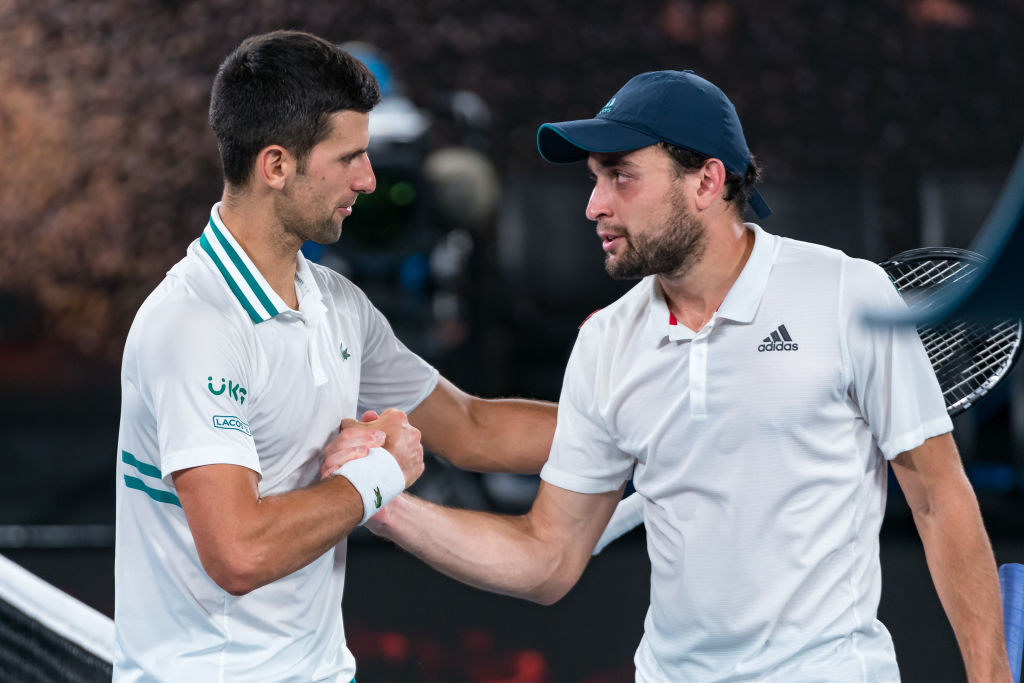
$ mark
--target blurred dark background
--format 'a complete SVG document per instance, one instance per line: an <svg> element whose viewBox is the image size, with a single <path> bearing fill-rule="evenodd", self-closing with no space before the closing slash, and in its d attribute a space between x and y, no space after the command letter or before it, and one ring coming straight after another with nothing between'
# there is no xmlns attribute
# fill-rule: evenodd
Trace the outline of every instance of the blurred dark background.
<svg viewBox="0 0 1024 683"><path fill-rule="evenodd" d="M776 213L761 224L771 232L821 242L874 261L923 244L970 247L1024 138L1024 5L1018 0L794 0L521 1L508 10L480 0L248 2L0 0L0 389L0 551L109 615L112 610L112 532L119 361L125 335L138 305L201 230L221 190L219 159L207 122L208 92L219 62L247 35L279 28L302 28L347 45L379 74L387 98L370 119L378 191L360 200L338 245L307 248L307 255L352 277L388 316L400 337L460 386L477 394L556 398L578 323L626 289L605 276L596 239L582 212L590 189L583 166L550 167L537 156L533 137L540 122L590 117L631 75L656 68L692 68L731 95L766 174L764 194ZM636 531L595 559L579 586L561 604L545 609L461 587L366 535L354 536L344 610L362 681L629 681L647 600L648 570L642 533ZM892 488L882 544L884 584L881 614L894 636L905 681L963 681L954 639L938 605L904 501ZM1024 478L1024 381L1020 372L956 423L958 439L1001 563L1024 560L1021 496ZM531 500L535 478L471 476L432 461L419 492L458 505L517 512Z"/></svg>

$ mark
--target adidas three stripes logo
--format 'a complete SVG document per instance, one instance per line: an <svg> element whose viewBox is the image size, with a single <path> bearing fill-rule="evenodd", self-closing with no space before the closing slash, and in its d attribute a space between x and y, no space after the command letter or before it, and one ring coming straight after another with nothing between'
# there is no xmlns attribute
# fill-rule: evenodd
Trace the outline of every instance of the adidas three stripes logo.
<svg viewBox="0 0 1024 683"><path fill-rule="evenodd" d="M758 347L758 352L775 351L794 351L798 350L798 345L792 338L784 324L780 324L777 329L773 330L770 335L764 338L762 343Z"/></svg>

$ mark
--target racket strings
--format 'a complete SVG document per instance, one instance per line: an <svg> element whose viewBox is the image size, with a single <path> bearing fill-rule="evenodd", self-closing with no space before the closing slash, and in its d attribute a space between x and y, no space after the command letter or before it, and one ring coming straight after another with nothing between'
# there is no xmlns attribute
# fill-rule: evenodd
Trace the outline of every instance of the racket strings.
<svg viewBox="0 0 1024 683"><path fill-rule="evenodd" d="M961 403L970 404L994 385L1007 371L1020 338L1020 329L1015 323L1011 329L1006 329L1000 334L984 337L966 338L962 337L959 343L950 343L947 339L930 346L926 343L925 348L933 365L948 407L959 408Z"/></svg>
<svg viewBox="0 0 1024 683"><path fill-rule="evenodd" d="M1022 325L1019 319L955 321L940 325L923 325L918 327L918 332L937 377L949 412L954 414L964 410L1001 380L1009 370L1022 342ZM945 302L951 285L965 281L977 274L978 265L970 261L942 257L906 262L890 262L885 269L908 306L914 311L925 312Z"/></svg>
<svg viewBox="0 0 1024 683"><path fill-rule="evenodd" d="M1016 324L1006 323L1007 327L999 334L971 339L963 339L958 343L951 343L947 340L941 340L936 344L925 343L925 348L935 369L936 375L950 405L981 390L986 390L996 383L1007 370L1020 338L1020 330Z"/></svg>
<svg viewBox="0 0 1024 683"><path fill-rule="evenodd" d="M893 283L911 308L918 311L926 312L943 301L948 292L947 286L969 279L977 272L977 266L967 262L929 260L921 263L901 264L895 267L890 274Z"/></svg>
<svg viewBox="0 0 1024 683"><path fill-rule="evenodd" d="M977 269L975 265L964 262L931 260L917 263L903 263L896 265L889 274L899 291L912 290L969 277Z"/></svg>
<svg viewBox="0 0 1024 683"><path fill-rule="evenodd" d="M923 326L917 329L933 363L938 366L945 365L950 357L962 353L965 347L974 352L983 353L995 349L997 353L1007 344L1011 349L1017 338L1016 325L1014 321L1001 321L990 326L979 324L968 325L964 323L958 323L955 328Z"/></svg>

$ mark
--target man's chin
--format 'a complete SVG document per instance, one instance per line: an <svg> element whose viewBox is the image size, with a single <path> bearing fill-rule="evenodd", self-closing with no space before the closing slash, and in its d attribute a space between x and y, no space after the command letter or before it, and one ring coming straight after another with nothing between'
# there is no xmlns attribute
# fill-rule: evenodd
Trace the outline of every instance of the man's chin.
<svg viewBox="0 0 1024 683"><path fill-rule="evenodd" d="M325 226L313 236L310 236L309 240L317 244L324 245L330 245L339 241L343 230L341 220L336 224L332 223L328 226Z"/></svg>
<svg viewBox="0 0 1024 683"><path fill-rule="evenodd" d="M636 264L624 263L608 254L605 260L605 270L610 277L616 280L621 280L625 281L642 279L645 275L642 271Z"/></svg>

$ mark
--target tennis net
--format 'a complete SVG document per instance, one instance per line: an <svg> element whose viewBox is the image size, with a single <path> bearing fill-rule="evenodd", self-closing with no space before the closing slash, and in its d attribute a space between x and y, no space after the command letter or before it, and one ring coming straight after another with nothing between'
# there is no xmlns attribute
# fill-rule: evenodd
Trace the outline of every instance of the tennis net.
<svg viewBox="0 0 1024 683"><path fill-rule="evenodd" d="M24 683L74 683L112 680L113 622L106 616L63 592L4 557L0 555L0 681L16 681Z"/></svg>

